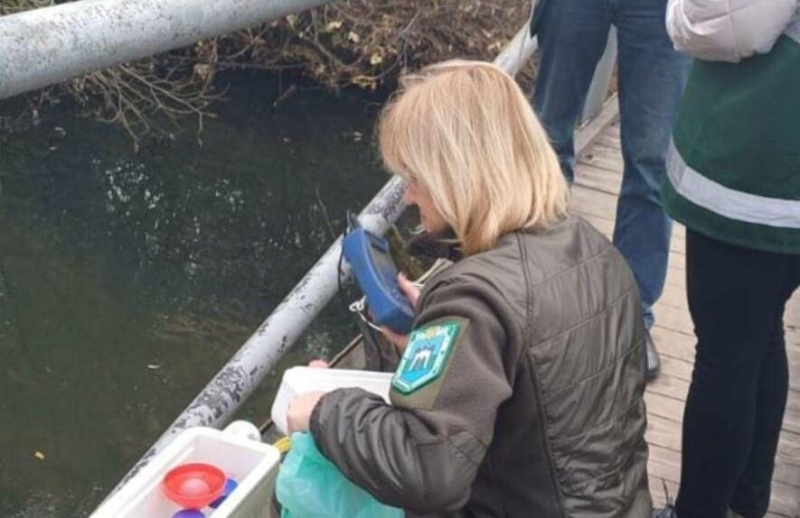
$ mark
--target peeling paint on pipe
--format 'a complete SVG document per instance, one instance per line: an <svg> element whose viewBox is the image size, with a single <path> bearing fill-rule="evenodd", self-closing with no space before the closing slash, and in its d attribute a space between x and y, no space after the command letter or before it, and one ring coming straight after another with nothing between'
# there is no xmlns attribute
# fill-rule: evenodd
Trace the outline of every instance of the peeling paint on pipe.
<svg viewBox="0 0 800 518"><path fill-rule="evenodd" d="M138 59L185 46L206 38L231 32L331 2L331 0L84 0L0 17L0 99L6 98L124 62Z"/></svg>

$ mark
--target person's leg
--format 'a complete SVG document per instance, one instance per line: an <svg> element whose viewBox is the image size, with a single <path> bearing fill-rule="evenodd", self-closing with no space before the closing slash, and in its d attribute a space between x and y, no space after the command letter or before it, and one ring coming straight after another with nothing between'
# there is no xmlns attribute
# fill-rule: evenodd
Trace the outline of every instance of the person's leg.
<svg viewBox="0 0 800 518"><path fill-rule="evenodd" d="M772 475L789 386L789 374L784 335L783 318L785 304L800 284L800 257L796 257L790 261L779 304L779 316L771 332L766 355L763 361L756 401L756 418L752 448L748 461L735 489L730 506L733 511L745 518L759 518L765 515L769 506Z"/></svg>
<svg viewBox="0 0 800 518"><path fill-rule="evenodd" d="M652 306L662 293L666 275L672 222L665 212L660 197L660 189L665 177L665 160L677 107L688 76L690 60L674 50L665 28L666 0L620 0L613 22L618 28L619 88L622 151L624 162L623 182L617 209L614 243L625 257L635 276L640 290L646 327L650 328L654 321Z"/></svg>
<svg viewBox="0 0 800 518"><path fill-rule="evenodd" d="M759 251L730 245L687 230L687 284L689 307L698 339L695 364L684 416L681 484L676 504L677 516L681 518L724 518L748 464L762 464L751 460L756 436L766 429L771 433L779 423L783 413L761 401L762 390L779 400L774 405L781 406L786 396L786 384L779 379L772 387L764 376L781 375L786 350L775 341L776 323L780 321L786 296L786 281L796 257ZM752 482L760 481L764 474L759 472L748 479Z"/></svg>
<svg viewBox="0 0 800 518"><path fill-rule="evenodd" d="M547 132L558 155L564 175L571 184L574 177L574 132L598 61L604 50L610 26L610 13L607 2L594 0L543 0L534 29L539 42L537 77L533 99L533 107Z"/></svg>

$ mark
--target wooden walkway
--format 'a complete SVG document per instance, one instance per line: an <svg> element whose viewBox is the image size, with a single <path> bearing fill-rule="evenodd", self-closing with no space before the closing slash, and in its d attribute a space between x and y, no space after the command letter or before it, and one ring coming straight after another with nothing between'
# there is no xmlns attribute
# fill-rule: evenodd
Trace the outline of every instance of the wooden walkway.
<svg viewBox="0 0 800 518"><path fill-rule="evenodd" d="M676 224L673 235L668 274L664 294L655 308L656 324L653 333L662 361L662 375L647 388L648 426L647 439L650 445L649 471L651 491L657 504L664 504L664 483L672 499L676 495L680 478L681 422L693 366L695 339L686 301L685 276L685 228ZM610 238L613 230L617 197L621 183L623 165L621 155L617 103L612 98L597 119L579 131L576 140L578 159L572 209L587 219ZM800 290L790 302L785 317L786 337L790 368L790 391L773 481L773 490L769 517L800 518Z"/></svg>

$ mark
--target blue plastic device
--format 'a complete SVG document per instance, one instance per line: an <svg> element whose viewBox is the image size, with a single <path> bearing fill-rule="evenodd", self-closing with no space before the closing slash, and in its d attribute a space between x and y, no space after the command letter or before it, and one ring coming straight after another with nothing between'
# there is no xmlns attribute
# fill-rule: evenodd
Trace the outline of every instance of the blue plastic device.
<svg viewBox="0 0 800 518"><path fill-rule="evenodd" d="M406 297L401 291L397 282L398 271L391 257L387 240L359 227L350 231L345 237L342 245L344 256L351 266L358 283L365 296L373 320L376 324L387 327L398 334L407 334L411 329L414 318L414 310Z"/></svg>

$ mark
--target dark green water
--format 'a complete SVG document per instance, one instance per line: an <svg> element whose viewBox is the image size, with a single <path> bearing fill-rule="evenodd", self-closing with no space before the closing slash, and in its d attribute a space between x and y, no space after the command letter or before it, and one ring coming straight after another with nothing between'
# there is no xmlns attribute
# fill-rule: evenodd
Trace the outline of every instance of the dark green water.
<svg viewBox="0 0 800 518"><path fill-rule="evenodd" d="M386 180L370 143L377 106L364 100L334 97L304 89L273 111L272 104L279 92L273 81L238 78L230 93L231 101L216 108L220 118L207 121L200 147L191 129L178 135L174 143L148 144L135 154L128 136L117 127L76 117L69 108L49 112L37 127L0 136L0 473L0 518L87 516L141 454L160 435L327 248L343 225L345 208L361 208ZM355 331L336 300L301 341L289 362L332 355ZM271 379L240 413L258 424L269 414Z"/></svg>

